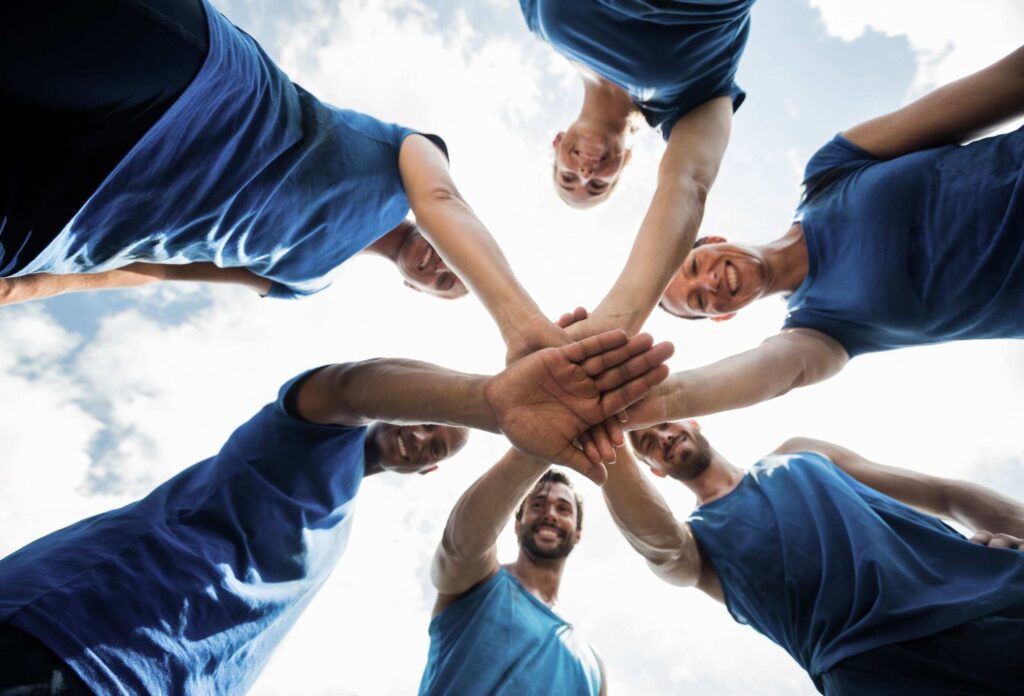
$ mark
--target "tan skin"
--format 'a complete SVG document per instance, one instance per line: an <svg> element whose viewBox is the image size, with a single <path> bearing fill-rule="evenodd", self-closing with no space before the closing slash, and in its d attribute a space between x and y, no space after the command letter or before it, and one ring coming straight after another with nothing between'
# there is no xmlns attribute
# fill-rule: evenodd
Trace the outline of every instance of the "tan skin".
<svg viewBox="0 0 1024 696"><path fill-rule="evenodd" d="M927 514L956 521L975 531L972 542L994 548L1024 549L1024 505L987 488L971 483L875 463L843 447L822 441L805 438L791 438L772 453L780 455L810 450L822 454L856 480ZM724 600L720 583L712 566L704 561L689 524L676 518L654 486L642 474L635 461L629 459L614 467L603 490L614 519L632 546L646 558L653 571L666 582L682 586L695 586L720 601ZM660 424L630 433L639 458L656 473L678 479L694 493L700 505L727 495L737 487L745 474L712 448L700 434L700 426L691 420ZM708 457L708 465L695 477L691 460Z"/></svg>
<svg viewBox="0 0 1024 696"><path fill-rule="evenodd" d="M577 528L577 508L574 492L562 483L536 484L549 466L547 462L512 449L466 491L456 504L449 518L441 541L435 553L431 570L431 579L438 592L433 612L434 616L498 573L501 567L497 554L497 538L523 500L523 517L514 524L520 544L515 562L503 565L530 593L549 606L556 604L567 557L548 558L532 553L522 545L521 536L522 529L532 530L531 542L542 551L550 551L564 544L568 536L575 545L583 536ZM609 693L602 663L602 694Z"/></svg>

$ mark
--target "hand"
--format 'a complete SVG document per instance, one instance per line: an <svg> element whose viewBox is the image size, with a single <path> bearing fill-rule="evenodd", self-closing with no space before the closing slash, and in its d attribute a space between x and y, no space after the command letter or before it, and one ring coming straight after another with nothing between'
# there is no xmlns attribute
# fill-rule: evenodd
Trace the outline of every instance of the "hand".
<svg viewBox="0 0 1024 696"><path fill-rule="evenodd" d="M495 415L500 429L516 447L525 453L548 461L567 465L601 484L608 476L600 457L589 456L575 447L573 441L593 426L604 421L644 395L668 376L668 368L664 364L674 350L670 343L654 344L650 335L642 334L629 339L623 331L604 333L564 347L539 350L516 362L488 381L484 395Z"/></svg>
<svg viewBox="0 0 1024 696"><path fill-rule="evenodd" d="M543 348L564 346L572 341L563 329L538 314L517 325L514 332L506 340L507 351L506 356L506 365L510 365L517 360Z"/></svg>
<svg viewBox="0 0 1024 696"><path fill-rule="evenodd" d="M974 543L993 548L997 548L1019 550L1024 550L1024 539L1019 538L1008 534L1000 533L993 533L983 530L979 530L971 537L970 541Z"/></svg>
<svg viewBox="0 0 1024 696"><path fill-rule="evenodd" d="M558 319L558 325L565 330L571 340L579 340L602 332L625 328L625 322L619 322L595 315L591 317L585 308L577 307L573 312L564 314Z"/></svg>

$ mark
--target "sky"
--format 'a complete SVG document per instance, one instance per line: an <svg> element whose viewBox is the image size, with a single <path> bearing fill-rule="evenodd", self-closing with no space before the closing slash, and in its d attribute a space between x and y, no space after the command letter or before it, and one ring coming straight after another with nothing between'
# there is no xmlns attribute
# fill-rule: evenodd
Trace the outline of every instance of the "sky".
<svg viewBox="0 0 1024 696"><path fill-rule="evenodd" d="M263 300L244 289L178 285L66 297L0 309L0 557L54 529L133 500L190 464L209 456L291 376L313 365L383 356L414 357L468 372L492 373L502 368L504 351L494 326L475 298L443 302L404 289L396 272L379 258L355 258L341 269L332 288L302 301ZM653 189L662 140L652 131L638 134L632 161L610 203L591 211L570 210L550 190L551 138L575 117L583 90L570 64L528 32L515 3L508 0L398 2L394 0L223 0L218 9L260 41L292 78L325 101L443 136L449 145L455 182L501 245L522 283L549 315L599 302L620 270ZM1016 48L1024 23L1024 7L1012 0L966 3L949 0L758 0L738 81L747 91L701 230L748 242L768 241L785 231L796 203L803 164L835 132L903 105L934 87L984 66ZM752 408L701 418L706 437L732 462L746 467L793 435L834 440L879 462L970 479L1024 499L1020 422L1024 413L1024 346L987 340L860 356L833 380ZM499 436L475 432L466 448L429 477L376 476L364 483L350 545L335 572L277 651L252 691L256 694L400 695L415 692L425 662L432 593L427 568L449 512L456 499L508 446ZM695 590L671 587L655 578L614 528L595 486L576 477L589 506L583 539L568 563L560 595L561 610L602 654L614 694L814 694L810 681L782 650L730 618L724 608ZM782 300L765 300L725 324L677 321L657 311L645 329L677 345L672 370L693 368L754 345L778 329L786 312ZM659 479L656 484L683 519L695 502L680 484ZM516 552L508 529L498 545L505 562Z"/></svg>

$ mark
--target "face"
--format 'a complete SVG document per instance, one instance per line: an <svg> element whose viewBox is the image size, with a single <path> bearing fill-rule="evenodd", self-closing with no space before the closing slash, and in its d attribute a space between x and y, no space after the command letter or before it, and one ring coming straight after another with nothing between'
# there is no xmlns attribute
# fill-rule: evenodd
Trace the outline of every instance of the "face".
<svg viewBox="0 0 1024 696"><path fill-rule="evenodd" d="M533 558L558 559L567 557L579 540L581 534L576 527L577 512L574 491L565 485L555 482L544 482L533 490L525 501L521 519L517 520L515 530L522 548Z"/></svg>
<svg viewBox="0 0 1024 696"><path fill-rule="evenodd" d="M413 229L406 236L400 248L396 262L399 270L405 279L405 284L414 289L447 299L453 299L466 295L468 290L459 277L448 267L440 256L418 230Z"/></svg>
<svg viewBox="0 0 1024 696"><path fill-rule="evenodd" d="M636 431L631 436L637 453L652 469L655 473L664 476L669 476L681 481L691 480L702 474L711 463L712 451L708 442L700 432L700 426L694 421L678 421L659 425Z"/></svg>
<svg viewBox="0 0 1024 696"><path fill-rule="evenodd" d="M623 133L597 133L573 123L567 131L558 133L553 142L555 152L554 183L558 194L567 204L581 208L589 207L606 200L623 167L629 159L631 152L624 147L625 137Z"/></svg>
<svg viewBox="0 0 1024 696"><path fill-rule="evenodd" d="M705 317L721 320L730 318L739 310L762 296L766 288L767 269L764 257L753 248L730 244L720 237L710 237L709 243L691 250L667 288L662 298L662 306L673 315L690 318Z"/></svg>
<svg viewBox="0 0 1024 696"><path fill-rule="evenodd" d="M372 439L380 458L380 464L383 469L400 473L427 473L436 469L439 462L455 454L465 445L468 439L468 430L464 428L429 424L405 426L382 423L377 423L371 427L368 437Z"/></svg>

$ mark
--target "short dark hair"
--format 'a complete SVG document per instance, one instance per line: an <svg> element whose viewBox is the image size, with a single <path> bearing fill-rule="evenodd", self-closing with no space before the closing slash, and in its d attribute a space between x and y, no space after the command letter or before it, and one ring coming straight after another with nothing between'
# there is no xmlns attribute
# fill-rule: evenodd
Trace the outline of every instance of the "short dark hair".
<svg viewBox="0 0 1024 696"><path fill-rule="evenodd" d="M578 532L582 529L583 513L583 501L582 497L578 491L576 491L569 477L564 472L551 468L544 473L531 490L523 499L520 503L515 513L515 517L516 521L521 521L527 499L540 487L547 483L555 483L564 485L572 491L575 500L576 508L576 528Z"/></svg>
<svg viewBox="0 0 1024 696"><path fill-rule="evenodd" d="M683 318L689 320L700 320L708 318L703 316L684 316L675 314L668 310L668 308L663 304L663 299L660 298L657 306L664 311L677 318ZM703 236L696 239L692 245L691 250L709 243L709 236Z"/></svg>

